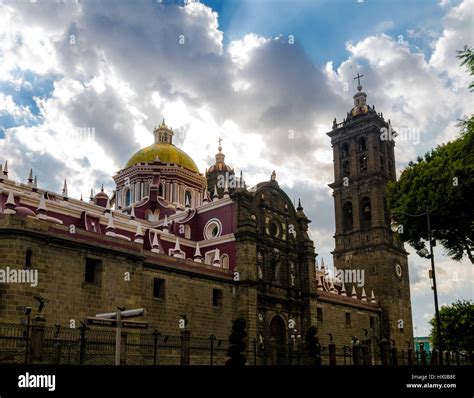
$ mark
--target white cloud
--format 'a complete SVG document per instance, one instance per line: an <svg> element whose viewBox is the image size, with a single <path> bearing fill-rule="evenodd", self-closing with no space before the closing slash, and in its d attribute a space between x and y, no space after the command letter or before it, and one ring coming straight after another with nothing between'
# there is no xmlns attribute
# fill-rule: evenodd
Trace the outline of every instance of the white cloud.
<svg viewBox="0 0 474 398"><path fill-rule="evenodd" d="M21 106L16 104L13 99L11 95L6 95L0 92L0 115L4 113L9 115L15 119L20 120L24 120L35 119L31 112L29 108L25 106Z"/></svg>
<svg viewBox="0 0 474 398"><path fill-rule="evenodd" d="M473 42L474 0L465 0L449 10L443 21L443 32L440 38L434 44L434 50L429 62L432 67L438 69L440 73L446 73L451 81L451 85L455 90L465 88L469 83L470 77L464 68L459 67L459 60L457 57L457 51L462 50L465 45L472 46Z"/></svg>
<svg viewBox="0 0 474 398"><path fill-rule="evenodd" d="M163 115L176 132L175 142L192 156L202 172L214 161L218 138L222 136L226 160L237 169L243 169L249 185L267 179L275 168L281 185L295 197L307 198L303 203L309 217L313 219L313 235L326 253L332 249L334 224L330 189L325 185L333 179L332 156L329 139L325 134L336 116L340 121L351 107L354 72L360 70L365 76L363 83L369 102L391 119L393 125L414 127L420 130L422 141L418 146L408 141L397 143L397 161L407 162L442 140L451 139L456 132L453 120L470 110L465 85L467 75L459 66L454 50L462 48L468 38L468 20L472 18L472 0L447 10L441 36L432 36L434 52L429 59L415 49L383 34L367 37L347 46L348 58L338 66L329 60L322 71L318 69L300 46L276 38L262 37L252 32L224 47L217 14L203 4L193 3L184 7L164 6L147 1L139 4L120 2L113 8L99 2L69 3L64 7L53 4L16 4L6 7L0 15L0 76L12 80L14 68L30 70L39 75L56 74L52 97L37 99L43 122L40 126L9 129L0 146L0 157L18 158L15 167L23 178L32 163L43 173L40 183L50 175L57 176L56 191L61 188L61 179L71 173L70 193L76 196L103 182L113 187L110 177L138 149L153 142L151 132ZM95 128L94 142L82 142L75 132L78 128ZM4 99L4 107L15 113L28 111ZM382 31L393 28L392 21L384 21L378 26ZM421 33L413 30L412 37Z"/></svg>
<svg viewBox="0 0 474 398"><path fill-rule="evenodd" d="M228 48L228 51L233 61L239 68L243 68L249 61L253 51L259 47L263 44L269 40L265 38L252 33L244 36L244 38L240 40L235 40L231 42Z"/></svg>

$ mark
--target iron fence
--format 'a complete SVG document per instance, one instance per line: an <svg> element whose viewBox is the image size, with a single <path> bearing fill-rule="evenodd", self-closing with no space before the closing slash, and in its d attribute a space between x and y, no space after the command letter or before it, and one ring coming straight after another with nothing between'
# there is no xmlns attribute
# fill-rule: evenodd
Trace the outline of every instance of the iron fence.
<svg viewBox="0 0 474 398"><path fill-rule="evenodd" d="M15 363L73 364L98 365L111 365L115 364L116 331L112 329L92 329L84 326L74 329L58 326L48 326L41 329L41 339L31 337L38 331L28 325L8 324L0 324L0 364ZM121 340L121 360L123 364L136 365L179 365L183 363L193 365L224 365L228 359L227 351L229 344L226 338L211 335L207 338L189 337L183 346L183 336L165 335L155 331L147 331L134 332L122 331ZM436 365L440 362L437 352L426 351L400 350L391 347L374 344L337 346L333 344L321 347L321 365L416 365L423 366ZM249 339L248 343L247 360L248 365L306 365L311 363L306 354L304 343L291 341L287 344L278 344L274 341ZM444 365L472 365L472 359L465 352L445 352L443 355ZM41 343L41 354L38 358L35 346Z"/></svg>

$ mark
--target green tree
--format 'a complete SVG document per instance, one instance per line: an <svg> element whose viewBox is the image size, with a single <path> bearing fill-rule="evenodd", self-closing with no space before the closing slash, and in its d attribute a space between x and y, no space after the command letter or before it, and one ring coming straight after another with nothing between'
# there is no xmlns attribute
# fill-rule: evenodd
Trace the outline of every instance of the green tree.
<svg viewBox="0 0 474 398"><path fill-rule="evenodd" d="M418 250L426 246L420 239L428 240L428 235L426 219L422 217L411 217L402 213L417 214L422 213L429 209L434 238L440 241L452 259L459 261L466 255L473 264L474 223L473 219L474 211L474 117L469 118L460 122L461 134L457 139L444 145L439 146L418 159L416 163L410 162L407 168L402 172L399 181L388 183L387 194L390 210L401 227L399 237ZM474 76L474 54L471 48L466 48L457 55L462 60L462 64L467 66L470 73ZM474 89L474 82L469 86Z"/></svg>
<svg viewBox="0 0 474 398"><path fill-rule="evenodd" d="M245 350L247 346L245 341L247 336L246 330L246 323L245 319L241 318L236 318L233 322L232 330L230 335L229 340L230 345L228 349L228 355L230 358L226 363L226 365L231 366L241 366L245 365L246 361L246 357L242 354Z"/></svg>
<svg viewBox="0 0 474 398"><path fill-rule="evenodd" d="M443 343L443 349L451 351L467 352L470 362L474 364L474 303L467 300L462 301L458 300L450 305L442 306L440 310L441 336ZM438 348L438 340L436 330L436 321L434 317L430 322L432 328L430 337L434 347Z"/></svg>
<svg viewBox="0 0 474 398"><path fill-rule="evenodd" d="M471 76L474 76L474 52L472 48L471 47L465 46L463 50L459 51L458 52L458 58L461 59L461 66L466 66ZM474 80L470 83L469 87L470 91L474 91Z"/></svg>
<svg viewBox="0 0 474 398"><path fill-rule="evenodd" d="M321 348L317 334L317 328L314 326L310 326L307 330L305 336L305 351L307 352L308 362L309 365L321 365Z"/></svg>

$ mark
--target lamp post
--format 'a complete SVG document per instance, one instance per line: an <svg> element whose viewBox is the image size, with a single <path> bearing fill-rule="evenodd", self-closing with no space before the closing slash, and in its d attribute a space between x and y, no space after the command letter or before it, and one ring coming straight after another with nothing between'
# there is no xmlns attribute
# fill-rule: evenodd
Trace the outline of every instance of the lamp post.
<svg viewBox="0 0 474 398"><path fill-rule="evenodd" d="M433 281L432 287L434 294L435 313L436 327L436 331L438 339L439 359L440 365L443 365L443 352L442 347L441 326L439 310L436 279L433 247L435 246L432 235L430 215L429 209L427 207L426 212L418 214L411 214L404 212L400 211L396 213L402 214L409 217L415 217L426 216L427 225L428 239L430 248L429 255L427 250L423 248L416 253L425 258L429 258L431 262L431 269L430 275ZM398 225L396 221L392 221L392 226L391 228L393 232L398 232Z"/></svg>
<svg viewBox="0 0 474 398"><path fill-rule="evenodd" d="M30 324L30 320L32 309L31 307L26 307L25 310L25 314L27 317L26 337L25 346L25 364L28 363L29 351L29 344Z"/></svg>

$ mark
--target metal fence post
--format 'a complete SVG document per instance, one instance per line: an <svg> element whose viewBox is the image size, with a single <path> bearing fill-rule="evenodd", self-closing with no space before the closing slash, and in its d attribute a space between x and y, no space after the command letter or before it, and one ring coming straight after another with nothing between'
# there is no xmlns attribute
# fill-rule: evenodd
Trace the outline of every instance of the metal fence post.
<svg viewBox="0 0 474 398"><path fill-rule="evenodd" d="M28 307L26 312L27 316L26 338L25 345L25 363L28 363L30 346L30 324L31 312L31 308Z"/></svg>
<svg viewBox="0 0 474 398"><path fill-rule="evenodd" d="M180 332L181 342L180 364L181 365L189 365L190 363L190 336L191 332L190 331L186 329L182 329Z"/></svg>
<svg viewBox="0 0 474 398"><path fill-rule="evenodd" d="M380 351L381 357L381 363L384 367L385 366L389 364L389 341L385 339L382 339L381 343L380 341L380 345L381 353Z"/></svg>
<svg viewBox="0 0 474 398"><path fill-rule="evenodd" d="M408 365L411 366L413 365L413 349L409 348L407 351L407 353Z"/></svg>
<svg viewBox="0 0 474 398"><path fill-rule="evenodd" d="M157 356L158 346L158 339L161 334L156 328L152 333L152 334L154 337L154 342L153 361L153 365L156 365Z"/></svg>
<svg viewBox="0 0 474 398"><path fill-rule="evenodd" d="M360 357L361 359L361 347L359 344L355 344L354 346L353 344L352 351L353 365L357 366L361 364Z"/></svg>
<svg viewBox="0 0 474 398"><path fill-rule="evenodd" d="M31 334L32 332L31 339L31 361L35 363L42 362L43 358L44 346L45 319L45 318L38 314L33 321L32 329Z"/></svg>
<svg viewBox="0 0 474 398"><path fill-rule="evenodd" d="M209 337L210 343L210 366L213 366L214 347L214 341L216 338L212 333Z"/></svg>
<svg viewBox="0 0 474 398"><path fill-rule="evenodd" d="M83 364L85 360L86 340L86 332L89 328L85 323L81 321L81 326L79 327L80 335L80 339L79 360L79 364Z"/></svg>
<svg viewBox="0 0 474 398"><path fill-rule="evenodd" d="M391 364L395 366L398 365L398 356L397 349L394 345L391 349Z"/></svg>
<svg viewBox="0 0 474 398"><path fill-rule="evenodd" d="M372 357L371 350L371 339L364 339L362 343L362 364L366 366L372 364L371 357Z"/></svg>
<svg viewBox="0 0 474 398"><path fill-rule="evenodd" d="M255 337L252 341L253 347L254 362L254 366L258 365L257 364L257 340Z"/></svg>
<svg viewBox="0 0 474 398"><path fill-rule="evenodd" d="M329 348L329 364L332 365L336 365L336 347L334 343L329 343L328 350Z"/></svg>

